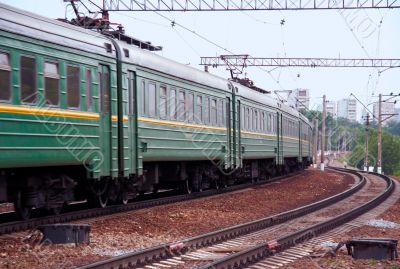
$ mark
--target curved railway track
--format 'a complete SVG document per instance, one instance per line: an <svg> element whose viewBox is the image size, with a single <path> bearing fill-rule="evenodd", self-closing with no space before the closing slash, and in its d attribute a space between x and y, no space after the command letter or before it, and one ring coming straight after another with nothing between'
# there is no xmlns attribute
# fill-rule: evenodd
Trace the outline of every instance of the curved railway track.
<svg viewBox="0 0 400 269"><path fill-rule="evenodd" d="M337 204L332 208L326 208L330 210L325 212L327 216L318 221L313 221L315 217L321 216L321 214L317 215L309 216L298 223L296 231L287 233L280 233L276 231L273 235L279 234L274 239L264 242L258 242L247 247L242 248L233 254L224 256L209 263L195 267L201 269L211 268L216 269L239 268L253 268L255 262L265 263L265 259L269 257L274 256L282 252L287 251L293 255L300 257L305 253L301 248L291 249L302 243L310 240L339 227L367 212L381 203L390 196L394 189L395 185L391 179L383 175L379 175L378 179L383 179L384 181L378 182L376 180L370 180L368 187L351 197ZM334 211L339 208L339 215L335 217L330 216L329 211ZM352 204L353 209L348 210L349 204ZM342 212L343 206L346 210ZM264 263L264 268L272 268L265 266ZM356 201L361 199L361 203ZM281 258L281 261L286 259Z"/></svg>
<svg viewBox="0 0 400 269"><path fill-rule="evenodd" d="M355 171L335 169L339 172L351 173L359 177L359 182L350 189L339 194L310 205L252 222L227 228L170 244L165 244L149 248L80 267L81 269L94 268L176 268L239 268L252 263L307 240L341 225L364 213L377 205L389 196L393 190L394 186L390 178L381 177L375 182L368 180L359 173ZM310 224L306 220L310 215L322 210L332 210L330 206L336 203L339 204L343 199L349 200L353 199L360 200L356 208L329 219L321 217L320 220ZM372 197L366 193L373 188ZM301 217L305 218L304 223L298 222ZM277 239L269 240L267 235ZM353 193L360 198L352 198ZM297 225L288 230L295 222Z"/></svg>
<svg viewBox="0 0 400 269"><path fill-rule="evenodd" d="M273 178L267 181L261 181L253 183L248 183L240 184L218 189L212 189L201 192L192 193L147 200L134 202L124 205L116 205L103 208L93 208L70 212L57 215L53 215L21 221L15 221L3 223L0 224L0 235L23 231L26 230L33 229L40 225L75 221L83 219L99 217L118 213L132 211L162 205L195 199L238 190L244 189L252 186L272 183L272 182L295 176L300 174L304 171L300 171L286 175Z"/></svg>

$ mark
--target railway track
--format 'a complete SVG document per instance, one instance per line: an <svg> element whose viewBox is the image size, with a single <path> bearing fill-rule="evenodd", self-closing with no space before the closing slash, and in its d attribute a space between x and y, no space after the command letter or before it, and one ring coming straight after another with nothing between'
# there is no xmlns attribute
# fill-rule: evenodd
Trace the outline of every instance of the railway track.
<svg viewBox="0 0 400 269"><path fill-rule="evenodd" d="M308 253L298 244L314 239L311 244L317 244L320 239L315 239L318 236L330 232L334 235L351 228L354 224L348 223L377 206L390 196L393 191L395 186L393 181L386 176L368 175L370 182L370 187L364 189L355 195L359 199L364 200L357 204L353 209L342 212L336 217L327 216L328 218L321 220L314 224L311 220L315 215L308 218L305 222L305 227L294 232L281 234L278 238L264 242L259 242L244 248L231 255L227 255L210 263L197 267L200 269L211 268L215 269L230 268L259 268L262 263L264 268L275 268L277 264L272 264L268 258L279 260L280 264L291 261L287 257L289 253L293 257L301 257ZM351 197L334 206L345 207L352 203ZM378 187L379 183L378 179L383 179L386 186L383 189ZM329 238L321 238L324 240Z"/></svg>
<svg viewBox="0 0 400 269"><path fill-rule="evenodd" d="M379 178L376 183L368 181L359 173L346 170L346 173L353 173L359 178L359 182L350 189L339 194L313 204L270 217L217 231L173 243L156 246L91 264L78 268L147 268L151 269L162 268L190 268L194 267L209 268L234 268L240 264L245 265L247 260L254 262L263 257L269 256L274 246L274 251L283 250L292 245L300 243L304 240L308 239L321 232L327 231L352 219L363 210L368 210L386 197L392 190L393 186L389 179L387 184ZM379 198L372 205L364 206L356 212L348 213L344 216L325 225L320 223L314 224L312 229L306 227L310 223L298 223L298 218L304 216L306 220L311 213L318 214L317 212L330 205L337 203L344 199L351 199L353 194L360 194L366 204L369 197L365 193L375 187L375 195L385 189L385 197ZM278 233L286 235L276 240L268 240L268 234L275 238ZM289 229L294 223L298 225ZM295 231L292 236L287 235Z"/></svg>
<svg viewBox="0 0 400 269"><path fill-rule="evenodd" d="M115 205L104 208L92 208L60 214L20 221L13 221L0 224L0 235L8 234L33 229L40 225L58 223L62 223L103 216L119 213L137 210L145 208L191 200L229 192L248 188L256 185L260 185L272 183L272 182L292 177L300 174L304 171L300 171L288 175L276 177L267 181L261 181L253 183L247 183L235 185L224 188L208 190L201 192L171 196L160 198L134 202L124 205Z"/></svg>
<svg viewBox="0 0 400 269"><path fill-rule="evenodd" d="M400 199L400 191L395 192L383 202L371 210L357 218L321 235L311 239L305 242L276 253L261 260L243 268L252 269L270 268L272 269L281 267L298 259L311 255L311 254L316 257L323 257L326 253L324 250L321 254L321 245L335 245L337 241L342 235L356 228L362 227L371 219L383 213ZM393 181L395 188L399 188L399 183Z"/></svg>

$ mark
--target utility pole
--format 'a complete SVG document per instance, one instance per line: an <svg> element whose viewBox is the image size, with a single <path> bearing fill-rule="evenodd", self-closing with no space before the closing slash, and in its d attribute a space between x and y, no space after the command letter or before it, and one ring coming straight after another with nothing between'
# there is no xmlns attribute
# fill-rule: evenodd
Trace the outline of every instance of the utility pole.
<svg viewBox="0 0 400 269"><path fill-rule="evenodd" d="M323 95L323 107L322 122L322 126L321 133L322 131L321 138L321 167L320 165L321 171L324 171L324 161L325 139L325 134L326 116L326 95Z"/></svg>
<svg viewBox="0 0 400 269"><path fill-rule="evenodd" d="M318 154L318 132L319 134L318 128L319 130L318 123L318 118L315 118L314 121L314 141L313 146L314 164L314 168L317 168L317 166L318 160L317 162L318 157L317 152Z"/></svg>
<svg viewBox="0 0 400 269"><path fill-rule="evenodd" d="M367 112L366 118L365 135L365 154L364 167L364 171L368 171L369 170L368 161L368 136L369 120L369 115Z"/></svg>
<svg viewBox="0 0 400 269"><path fill-rule="evenodd" d="M378 109L378 139L377 144L378 148L377 165L377 173L381 174L382 172L382 94L379 94Z"/></svg>

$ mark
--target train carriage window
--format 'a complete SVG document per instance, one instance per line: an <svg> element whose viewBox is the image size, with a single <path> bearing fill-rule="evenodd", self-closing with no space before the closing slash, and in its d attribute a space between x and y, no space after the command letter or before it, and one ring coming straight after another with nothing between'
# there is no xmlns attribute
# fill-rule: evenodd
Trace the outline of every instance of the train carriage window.
<svg viewBox="0 0 400 269"><path fill-rule="evenodd" d="M196 99L196 122L198 123L202 123L203 121L203 99L201 95L198 95Z"/></svg>
<svg viewBox="0 0 400 269"><path fill-rule="evenodd" d="M261 118L260 123L261 121L260 129L261 131L265 131L265 112L262 112L261 114Z"/></svg>
<svg viewBox="0 0 400 269"><path fill-rule="evenodd" d="M145 84L145 80L142 80L141 83L141 115L145 116L144 115L146 114L146 97Z"/></svg>
<svg viewBox="0 0 400 269"><path fill-rule="evenodd" d="M295 136L296 126L294 120L292 123L292 136Z"/></svg>
<svg viewBox="0 0 400 269"><path fill-rule="evenodd" d="M288 121L285 117L285 134L287 137L288 133Z"/></svg>
<svg viewBox="0 0 400 269"><path fill-rule="evenodd" d="M150 117L155 117L156 115L156 84L154 83L149 83L148 88L148 112Z"/></svg>
<svg viewBox="0 0 400 269"><path fill-rule="evenodd" d="M205 124L209 124L210 122L210 101L209 97L206 97L205 101L204 112L204 122Z"/></svg>
<svg viewBox="0 0 400 269"><path fill-rule="evenodd" d="M247 108L246 111L246 130L250 130L251 126L250 128L251 124L250 123L251 121L250 108Z"/></svg>
<svg viewBox="0 0 400 269"><path fill-rule="evenodd" d="M100 66L99 79L99 88L100 90L99 95L100 107L100 111L104 113L109 113L110 111L110 85L110 81L109 68L106 66Z"/></svg>
<svg viewBox="0 0 400 269"><path fill-rule="evenodd" d="M247 130L250 130L251 126L251 112L250 108L247 108L247 119L246 117L247 121L246 126Z"/></svg>
<svg viewBox="0 0 400 269"><path fill-rule="evenodd" d="M217 125L219 126L223 126L224 116L223 107L224 107L223 105L224 101L222 100L218 100L217 105Z"/></svg>
<svg viewBox="0 0 400 269"><path fill-rule="evenodd" d="M79 67L75 66L67 66L67 106L70 108L79 108L80 102L80 93L79 89L80 81L80 74Z"/></svg>
<svg viewBox="0 0 400 269"><path fill-rule="evenodd" d="M159 99L160 105L159 103L160 113L160 118L161 118L165 119L167 114L167 90L166 86L162 85L160 87Z"/></svg>
<svg viewBox="0 0 400 269"><path fill-rule="evenodd" d="M284 118L282 120L282 134L285 135L286 133L286 122Z"/></svg>
<svg viewBox="0 0 400 269"><path fill-rule="evenodd" d="M188 97L186 100L185 106L185 110L187 114L187 120L191 122L193 122L194 118L194 94L189 92Z"/></svg>
<svg viewBox="0 0 400 269"><path fill-rule="evenodd" d="M179 95L178 112L178 119L182 121L184 121L186 118L185 106L186 100L186 93L183 91L179 91Z"/></svg>
<svg viewBox="0 0 400 269"><path fill-rule="evenodd" d="M56 106L59 105L59 77L58 64L56 63L49 62L45 62L44 66L45 92L45 103L47 104Z"/></svg>
<svg viewBox="0 0 400 269"><path fill-rule="evenodd" d="M215 99L211 99L211 111L210 115L211 119L210 118L211 122L212 125L216 125L217 123L217 100Z"/></svg>
<svg viewBox="0 0 400 269"><path fill-rule="evenodd" d="M242 112L243 116L243 121L242 126L243 124L243 129L246 130L247 128L247 109L244 105L243 107L243 114Z"/></svg>
<svg viewBox="0 0 400 269"><path fill-rule="evenodd" d="M36 103L37 99L37 95L36 74L36 62L34 58L26 56L21 56L20 63L20 76L21 82L20 80L21 86L20 84L21 94L21 102L26 103Z"/></svg>
<svg viewBox="0 0 400 269"><path fill-rule="evenodd" d="M253 124L254 122L253 127L256 132L257 131L259 127L259 119L258 114L259 114L257 110L255 110L254 113L254 117Z"/></svg>
<svg viewBox="0 0 400 269"><path fill-rule="evenodd" d="M240 111L240 129L244 129L245 128L244 125L244 113L245 109L242 105Z"/></svg>
<svg viewBox="0 0 400 269"><path fill-rule="evenodd" d="M273 129L273 123L274 125L273 120L274 122L273 118L273 114L271 113L269 113L269 117L268 122L269 126L268 124L268 129L272 134L274 130Z"/></svg>
<svg viewBox="0 0 400 269"><path fill-rule="evenodd" d="M176 89L174 88L170 90L169 97L169 106L170 110L169 111L169 115L171 119L175 119L177 118L177 114L176 97Z"/></svg>
<svg viewBox="0 0 400 269"><path fill-rule="evenodd" d="M254 119L255 119L255 115L253 114L255 114L253 109L250 109L250 113L249 128L250 130L254 130L255 126Z"/></svg>
<svg viewBox="0 0 400 269"><path fill-rule="evenodd" d="M92 76L91 69L89 68L87 68L85 72L85 82L86 100L86 107L87 111L92 111Z"/></svg>
<svg viewBox="0 0 400 269"><path fill-rule="evenodd" d="M11 69L9 61L9 55L5 53L1 52L0 53L0 101L9 101L11 97Z"/></svg>
<svg viewBox="0 0 400 269"><path fill-rule="evenodd" d="M288 128L289 130L288 126L288 122L286 118L285 119L285 134L287 137L288 133Z"/></svg>

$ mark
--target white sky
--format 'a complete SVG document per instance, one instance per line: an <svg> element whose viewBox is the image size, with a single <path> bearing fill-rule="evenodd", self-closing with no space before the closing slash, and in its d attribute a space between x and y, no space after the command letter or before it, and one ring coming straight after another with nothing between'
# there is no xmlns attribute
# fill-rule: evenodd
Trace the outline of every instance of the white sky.
<svg viewBox="0 0 400 269"><path fill-rule="evenodd" d="M278 11L253 11L243 12L239 11L221 12L188 12L160 13L224 48L237 54L249 54L255 57L329 57L356 58L400 58L400 35L398 29L400 22L400 9L367 9L362 10L346 10ZM309 88L311 95L311 107L316 108L316 104L322 102L321 95L326 94L328 100L336 101L353 93L365 103L373 101L372 94L396 92L400 94L400 68L387 70L379 74L377 69L371 68L280 68L273 70L270 74L265 71L273 68L260 68L252 67L245 70L249 78L255 81L258 87L271 90L288 90L296 88ZM111 21L123 24L128 34L140 39L150 41L155 45L161 45L164 49L159 54L185 64L189 64L200 69L200 56L216 56L229 53L214 45L205 41L194 34L178 26L172 27L170 22L154 12L121 12L110 14ZM52 18L72 18L72 8L66 9L63 0L45 0L37 1L25 0L0 0L4 3ZM227 78L231 75L222 68L216 69L210 68L210 72ZM281 19L285 19L285 25L280 25ZM361 109L359 104L359 118ZM95 0L96 4L102 2Z"/></svg>

